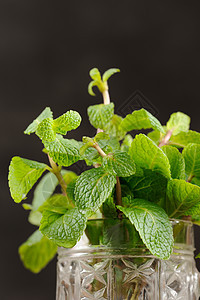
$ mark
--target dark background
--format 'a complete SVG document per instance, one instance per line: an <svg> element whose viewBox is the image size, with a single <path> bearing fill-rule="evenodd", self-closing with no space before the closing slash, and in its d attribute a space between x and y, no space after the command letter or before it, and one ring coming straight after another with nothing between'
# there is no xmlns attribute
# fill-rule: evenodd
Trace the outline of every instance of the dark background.
<svg viewBox="0 0 200 300"><path fill-rule="evenodd" d="M88 95L87 90L89 79L88 72L93 67L98 67L102 72L111 67L119 67L122 71L110 80L110 91L111 97L118 107L123 106L127 99L137 90L141 91L148 100L157 115L164 125L168 119L169 114L175 111L183 111L192 117L191 129L200 131L199 112L200 35L199 1L118 1L84 1L0 0L0 92L1 114L0 118L1 138L0 152L1 156L1 214L0 218L1 238L1 244L0 299L5 300L17 299L40 300L55 300L55 293L56 271L55 260L43 271L38 275L33 275L23 267L18 257L17 248L35 229L27 223L27 214L20 205L14 204L9 194L7 186L7 172L9 162L12 156L17 155L35 160L45 161L46 157L41 153L42 146L39 140L34 136L26 136L22 133L27 126L46 106L50 106L54 112L55 117L70 109L78 110L83 118L81 127L74 133L73 137L80 139L82 135L94 135L94 130L89 124L86 118L86 106L102 102L99 93L96 98ZM199 229L196 229L196 246L200 252ZM132 105L137 105L134 93Z"/></svg>

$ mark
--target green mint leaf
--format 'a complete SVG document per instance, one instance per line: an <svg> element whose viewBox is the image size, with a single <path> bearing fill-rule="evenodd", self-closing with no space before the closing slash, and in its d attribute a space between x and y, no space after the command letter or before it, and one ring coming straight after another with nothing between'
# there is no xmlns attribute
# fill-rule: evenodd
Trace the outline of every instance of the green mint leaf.
<svg viewBox="0 0 200 300"><path fill-rule="evenodd" d="M61 194L55 194L49 198L40 206L38 210L41 212L42 212L45 210L46 210L57 213L61 214L65 214L70 207L69 200L67 197Z"/></svg>
<svg viewBox="0 0 200 300"><path fill-rule="evenodd" d="M144 170L143 175L141 176L132 176L129 178L127 183L135 198L139 198L147 200L151 202L157 202L166 197L166 193L168 179L165 177L161 174L154 172L150 170Z"/></svg>
<svg viewBox="0 0 200 300"><path fill-rule="evenodd" d="M181 153L174 147L167 145L166 145L161 148L163 152L164 152L168 159L170 164L171 177L174 179L185 179L185 164L184 159Z"/></svg>
<svg viewBox="0 0 200 300"><path fill-rule="evenodd" d="M74 203L75 203L75 192L74 194L76 182L78 177L75 179L74 179L69 183L68 183L66 191L67 193L68 198Z"/></svg>
<svg viewBox="0 0 200 300"><path fill-rule="evenodd" d="M129 147L130 149L133 139L133 137L129 134L127 134L124 139L121 145L121 151L124 151L128 153L129 151Z"/></svg>
<svg viewBox="0 0 200 300"><path fill-rule="evenodd" d="M93 148L85 146L88 149L84 149L84 147L82 147L80 148L81 152L80 153L84 159L86 163L88 166L92 166L94 164L101 164L102 160L102 158L99 154L97 150Z"/></svg>
<svg viewBox="0 0 200 300"><path fill-rule="evenodd" d="M81 148L80 146L79 152L81 156L84 156L86 150L89 148L93 147L95 144L94 140L92 138L85 136L83 136L82 139L83 142Z"/></svg>
<svg viewBox="0 0 200 300"><path fill-rule="evenodd" d="M77 174L72 171L66 170L62 170L61 173L63 177L63 178L67 185L70 184L70 183L78 178Z"/></svg>
<svg viewBox="0 0 200 300"><path fill-rule="evenodd" d="M186 173L191 179L193 176L200 177L200 145L198 144L194 144L194 143L192 144L188 144L183 150L182 154L184 158L185 162L185 167Z"/></svg>
<svg viewBox="0 0 200 300"><path fill-rule="evenodd" d="M24 132L26 134L30 135L30 134L35 132L36 131L38 126L44 119L49 118L53 118L53 114L50 108L48 107L46 107L40 115L30 124Z"/></svg>
<svg viewBox="0 0 200 300"><path fill-rule="evenodd" d="M83 143L91 143L92 146L94 143L93 139L89 137L85 136L83 136L82 139Z"/></svg>
<svg viewBox="0 0 200 300"><path fill-rule="evenodd" d="M113 157L114 156L110 155L106 157L105 156L102 160L102 165L101 163L102 168L106 171L104 172L107 172L112 175L117 176L117 174L114 169L113 166Z"/></svg>
<svg viewBox="0 0 200 300"><path fill-rule="evenodd" d="M109 134L112 138L117 138L118 140L122 140L125 136L126 135L126 131L123 130L120 125L123 119L122 117L115 114L114 114L110 122L107 122L105 126L104 131Z"/></svg>
<svg viewBox="0 0 200 300"><path fill-rule="evenodd" d="M100 140L99 139L98 144L103 151L107 154L113 153L114 152L118 150L120 150L120 145L119 141L115 138L112 137L108 140ZM102 161L102 156L101 158L101 163Z"/></svg>
<svg viewBox="0 0 200 300"><path fill-rule="evenodd" d="M38 226L40 225L40 221L42 217L42 214L38 211L37 211L40 206L52 195L58 183L58 181L55 175L54 174L49 172L50 173L45 174L37 185L34 191L34 194L32 204L32 210L29 215L28 219L31 224Z"/></svg>
<svg viewBox="0 0 200 300"><path fill-rule="evenodd" d="M78 178L76 182L75 189L75 198L77 206L81 209L89 209L93 211L96 211L102 204L111 194L113 189L116 182L116 180L115 176L111 175L107 172L102 169L102 167L97 168L91 169L82 173Z"/></svg>
<svg viewBox="0 0 200 300"><path fill-rule="evenodd" d="M142 248L144 248L144 245L136 229L135 228L128 219L124 219L120 220L117 218L115 219L105 219L101 232L97 232L98 228L96 228L96 232L99 236L99 243L106 246L111 247L114 249L118 249L120 253L120 249L125 247L124 246L126 245L127 249ZM90 235L95 231L93 230L94 231L90 233L89 237L90 239ZM95 224L90 224L96 227ZM132 299L133 297L136 299L133 295Z"/></svg>
<svg viewBox="0 0 200 300"><path fill-rule="evenodd" d="M196 177L194 177L191 182L192 183L200 187L200 178Z"/></svg>
<svg viewBox="0 0 200 300"><path fill-rule="evenodd" d="M46 169L47 165L37 162L15 156L15 157L12 158L9 168L9 174L8 176L11 195L15 202L19 203L20 202L24 199L25 199L27 194L33 186L41 176Z"/></svg>
<svg viewBox="0 0 200 300"><path fill-rule="evenodd" d="M184 215L189 216L193 217L192 218L192 221L195 221L195 225L196 224L200 226L200 202L198 203L190 208L191 209L186 210ZM199 222L199 224L196 223Z"/></svg>
<svg viewBox="0 0 200 300"><path fill-rule="evenodd" d="M181 112L176 112L171 115L169 121L167 123L167 130L171 130L173 131L172 134L175 135L176 135L183 131L183 132L187 132L189 130L190 122L190 117L185 114Z"/></svg>
<svg viewBox="0 0 200 300"><path fill-rule="evenodd" d="M57 135L55 140L52 142L46 142L44 145L50 156L57 164L62 166L66 166L66 167L71 165L79 160L80 160L79 147L80 149L79 144L77 141L71 139L64 139L61 135Z"/></svg>
<svg viewBox="0 0 200 300"><path fill-rule="evenodd" d="M93 146L94 142L89 142L85 144L79 149L79 152L81 154L79 155L84 156L86 150L89 148Z"/></svg>
<svg viewBox="0 0 200 300"><path fill-rule="evenodd" d="M148 133L147 136L157 145L159 145L160 142L164 136L165 135L160 132L156 130L153 131Z"/></svg>
<svg viewBox="0 0 200 300"><path fill-rule="evenodd" d="M35 189L32 203L33 209L36 210L52 195L55 189L58 184L58 180L56 176L52 173L50 172L46 174L45 174L37 185Z"/></svg>
<svg viewBox="0 0 200 300"><path fill-rule="evenodd" d="M96 81L101 81L101 75L98 69L96 68L94 68L90 70L89 74L92 79Z"/></svg>
<svg viewBox="0 0 200 300"><path fill-rule="evenodd" d="M117 217L117 213L113 197L111 196L103 203L102 208L102 213L105 218L112 218L112 219Z"/></svg>
<svg viewBox="0 0 200 300"><path fill-rule="evenodd" d="M169 259L172 252L173 242L173 236L172 227L170 223L167 215L162 208L155 204L142 199L134 199L133 203L130 207L124 208L126 207L117 206L129 219L139 233L142 240L152 254L162 259Z"/></svg>
<svg viewBox="0 0 200 300"><path fill-rule="evenodd" d="M113 169L115 174L120 177L127 177L134 174L136 171L136 167L134 162L126 152L122 152L118 150L119 151L115 151L112 155L109 155L103 158L103 162L102 167L109 170L111 169L109 168Z"/></svg>
<svg viewBox="0 0 200 300"><path fill-rule="evenodd" d="M64 215L56 213L49 211L44 211L43 216L41 222L40 231L51 240L57 244L57 245L62 247L69 248L73 247L81 237L86 226L86 222L87 220L84 214L77 209L79 208L72 208L67 211Z"/></svg>
<svg viewBox="0 0 200 300"><path fill-rule="evenodd" d="M25 203L23 203L22 206L25 210L32 210L32 205Z"/></svg>
<svg viewBox="0 0 200 300"><path fill-rule="evenodd" d="M113 137L112 137L108 140L104 140L106 139L98 141L99 146L104 150L104 152L108 153L106 149L107 146L112 148L112 151L109 152L113 152L117 150L120 150L120 144L117 138Z"/></svg>
<svg viewBox="0 0 200 300"><path fill-rule="evenodd" d="M122 201L123 207L130 207L132 203L132 199L134 199L133 195L131 194L127 194L127 195L122 197Z"/></svg>
<svg viewBox="0 0 200 300"><path fill-rule="evenodd" d="M98 245L100 244L100 240L102 236L102 232L103 228L102 229L103 225L102 222L97 222L97 220L90 220L90 222L87 222L87 227L86 225L85 233L92 245Z"/></svg>
<svg viewBox="0 0 200 300"><path fill-rule="evenodd" d="M55 140L56 136L56 134L53 129L53 119L49 118L46 118L39 124L36 131L36 135L41 139L43 143L47 142L51 142Z"/></svg>
<svg viewBox="0 0 200 300"><path fill-rule="evenodd" d="M64 135L66 135L67 132L75 129L80 126L81 121L81 117L79 113L75 111L71 110L67 112L53 121L53 128L55 132Z"/></svg>
<svg viewBox="0 0 200 300"><path fill-rule="evenodd" d="M91 81L88 86L88 92L91 96L95 96L95 93L93 91L93 87L96 86L97 86L97 82L95 81Z"/></svg>
<svg viewBox="0 0 200 300"><path fill-rule="evenodd" d="M42 206L45 201L52 195L55 189L58 184L58 180L54 174L49 172L50 173L45 174L38 184L37 185L34 192L34 195L32 203L32 209L29 215L28 221L32 224L38 226L40 226L40 220L41 222L42 215L40 211L38 211L38 208ZM62 170L61 173L66 184L69 185L73 180L77 178L77 176L74 172L66 170Z"/></svg>
<svg viewBox="0 0 200 300"><path fill-rule="evenodd" d="M109 121L111 120L114 114L114 104L112 103L106 105L102 104L97 105L89 106L87 112L88 112L89 120L93 127L94 127L97 129L104 129Z"/></svg>
<svg viewBox="0 0 200 300"><path fill-rule="evenodd" d="M104 132L98 132L95 136L94 138L94 142L99 142L101 140L109 140L110 138L110 136Z"/></svg>
<svg viewBox="0 0 200 300"><path fill-rule="evenodd" d="M28 219L29 223L31 223L31 224L36 226L40 226L40 222L42 217L42 214L38 211L33 210L31 211L30 212Z"/></svg>
<svg viewBox="0 0 200 300"><path fill-rule="evenodd" d="M129 153L131 157L139 167L146 169L150 169L157 172L162 174L168 178L172 177L171 176L170 171L170 165L168 159L164 153L160 148L156 146L152 140L146 136L142 134L138 134L135 138L132 143Z"/></svg>
<svg viewBox="0 0 200 300"><path fill-rule="evenodd" d="M189 144L192 143L200 144L200 133L195 131L190 130L187 132L181 132L175 136L172 136L169 142L169 144L174 145L178 147L183 148Z"/></svg>
<svg viewBox="0 0 200 300"><path fill-rule="evenodd" d="M53 258L56 254L57 250L57 246L51 241L47 238L43 236L41 232L37 230L29 237L27 241L22 244L19 248L19 254L22 261L25 267L34 273L37 273L41 271Z"/></svg>
<svg viewBox="0 0 200 300"><path fill-rule="evenodd" d="M200 195L200 188L197 186L187 182L184 180L174 179L168 182L167 193L166 210L169 216L174 218L179 217L185 215L186 211L188 211L190 208L199 203Z"/></svg>
<svg viewBox="0 0 200 300"><path fill-rule="evenodd" d="M109 81L107 80L114 74L120 72L120 69L114 68L112 68L108 70L103 74L102 78L103 82Z"/></svg>
<svg viewBox="0 0 200 300"><path fill-rule="evenodd" d="M157 131L165 133L164 132L163 128L159 121L150 113L146 110L142 108L143 109L133 111L133 113L126 116L121 123L121 128L125 131L129 131L136 130L153 128L155 130L159 130Z"/></svg>

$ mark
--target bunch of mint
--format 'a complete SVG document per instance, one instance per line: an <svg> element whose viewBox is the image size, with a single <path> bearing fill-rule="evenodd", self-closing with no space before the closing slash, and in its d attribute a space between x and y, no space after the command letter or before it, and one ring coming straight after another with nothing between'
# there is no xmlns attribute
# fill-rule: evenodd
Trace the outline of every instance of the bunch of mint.
<svg viewBox="0 0 200 300"><path fill-rule="evenodd" d="M136 110L124 118L114 113L114 103L110 102L107 82L110 76L119 71L118 69L110 69L101 76L97 68L90 70L92 81L88 87L89 94L95 95L92 87L96 86L102 94L104 103L88 107L88 115L91 125L97 129L97 134L93 137L84 136L81 142L63 137L70 131L75 129L81 124L81 118L78 112L70 110L54 120L52 112L48 106L28 127L25 131L27 135L34 133L40 138L44 146L43 152L48 156L49 165L16 156L12 158L9 169L9 185L12 198L18 203L25 199L27 194L45 171L49 171L42 178L36 187L32 204L22 204L25 209L30 210L29 219L30 223L39 227L19 249L20 257L26 267L34 272L39 272L53 257L56 253L58 246L69 248L74 246L83 234L86 228L88 219L100 218L119 219L128 218L133 226L138 232L142 241L152 254L162 259L168 259L172 251L173 243L173 233L169 218L188 219L200 225L200 133L189 130L190 118L182 112L173 113L164 127L153 115L144 109ZM62 167L68 167L82 159L91 169L84 171L80 176ZM153 129L149 134L137 134L134 138L127 132L143 129ZM61 186L61 191L57 194L57 184Z"/></svg>

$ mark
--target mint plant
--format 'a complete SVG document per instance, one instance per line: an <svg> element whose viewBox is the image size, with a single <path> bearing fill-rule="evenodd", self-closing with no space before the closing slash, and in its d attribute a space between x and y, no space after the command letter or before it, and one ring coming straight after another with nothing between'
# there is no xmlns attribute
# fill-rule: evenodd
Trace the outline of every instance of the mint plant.
<svg viewBox="0 0 200 300"><path fill-rule="evenodd" d="M170 218L186 219L200 225L200 133L189 130L190 119L186 114L179 112L173 113L165 126L145 109L136 110L124 118L114 113L114 103L110 102L108 83L110 76L117 73L120 69L110 69L101 76L100 72L95 68L89 72L92 79L88 87L89 94L95 97L94 86L100 91L103 97L103 103L89 106L87 111L90 123L98 131L94 137L83 136L82 141L65 138L66 132L77 129L81 122L81 117L78 112L70 110L54 120L52 110L48 106L27 128L24 133L29 135L35 133L42 142L44 154L48 157L49 164L34 161L16 156L11 159L8 178L11 195L17 204L26 199L27 195L34 185L40 180L35 189L32 204L27 203L23 204L24 209L30 210L29 222L38 227L34 233L19 248L19 255L25 267L36 273L40 271L56 254L58 246L69 248L75 246L85 231L89 219L99 218L118 219L128 218L133 227L137 230L142 241L152 254L162 259L168 259L172 251L174 240ZM78 176L67 168L81 160L91 167ZM142 133L131 136L129 131L147 129L152 130L146 135ZM56 187L60 185L60 194ZM102 243L107 240L102 238Z"/></svg>

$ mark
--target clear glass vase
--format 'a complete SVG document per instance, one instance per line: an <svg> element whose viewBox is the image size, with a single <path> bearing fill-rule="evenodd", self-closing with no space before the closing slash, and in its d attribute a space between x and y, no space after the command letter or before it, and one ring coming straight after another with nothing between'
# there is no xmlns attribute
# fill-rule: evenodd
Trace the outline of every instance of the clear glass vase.
<svg viewBox="0 0 200 300"><path fill-rule="evenodd" d="M196 268L194 257L194 248L193 227L191 222L176 220L171 220L173 228L175 242L173 252L169 260L162 260L152 255L145 247L138 235L136 231L127 219L121 220L115 220L103 219L101 220L90 220L87 227L84 235L74 248L70 249L59 248L58 252L57 275L57 300L88 300L92 299L99 300L131 300L135 299L168 300L199 300L199 274Z"/></svg>

